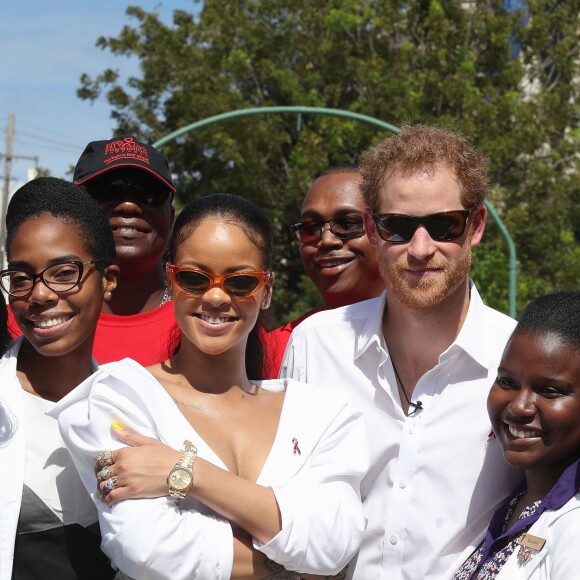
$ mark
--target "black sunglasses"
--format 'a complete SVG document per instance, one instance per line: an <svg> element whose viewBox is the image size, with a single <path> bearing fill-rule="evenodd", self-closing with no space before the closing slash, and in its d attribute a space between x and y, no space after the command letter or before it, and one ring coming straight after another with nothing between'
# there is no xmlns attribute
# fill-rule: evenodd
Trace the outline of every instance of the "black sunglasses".
<svg viewBox="0 0 580 580"><path fill-rule="evenodd" d="M424 216L411 216L403 214L386 213L382 214L373 214L373 219L376 225L378 235L385 241L395 244L408 243L413 237L417 228L422 225L427 231L432 239L436 241L452 241L461 237L464 233L468 219L474 208L469 209L441 212Z"/></svg>
<svg viewBox="0 0 580 580"><path fill-rule="evenodd" d="M154 179L145 180L123 179L118 179L110 181L103 179L86 183L84 186L88 193L96 200L100 202L112 202L121 200L130 195L133 195L135 199L147 205L155 206L159 206L166 202L172 195L172 192L160 182Z"/></svg>
<svg viewBox="0 0 580 580"><path fill-rule="evenodd" d="M343 218L324 220L310 220L297 223L291 226L291 230L296 233L299 240L302 244L317 242L322 238L325 224L329 224L329 228L332 234L339 240L345 240L359 238L364 235L364 225L362 217L352 216L348 216Z"/></svg>

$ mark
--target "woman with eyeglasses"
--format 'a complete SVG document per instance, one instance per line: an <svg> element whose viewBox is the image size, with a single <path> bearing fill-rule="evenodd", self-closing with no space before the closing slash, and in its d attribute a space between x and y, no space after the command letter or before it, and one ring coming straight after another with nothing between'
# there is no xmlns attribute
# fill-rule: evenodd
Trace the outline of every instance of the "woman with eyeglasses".
<svg viewBox="0 0 580 580"><path fill-rule="evenodd" d="M495 513L486 532L471 548L472 553L453 576L453 580L570 580L580 577L577 551L580 534L580 292L562 292L537 298L524 310L503 354L496 379L489 393L487 405L494 432L502 447L505 459L512 465L521 468L525 474L525 483L515 490Z"/></svg>
<svg viewBox="0 0 580 580"><path fill-rule="evenodd" d="M97 369L91 354L96 325L103 301L109 298L116 285L115 245L106 217L97 204L77 186L57 178L41 178L29 182L14 194L7 209L6 223L7 227L6 250L8 268L0 272L0 283L22 334L0 360L0 580L50 578L69 580L114 578L115 572L101 550L97 512L79 477L73 462L62 440L56 420L45 413Z"/></svg>
<svg viewBox="0 0 580 580"><path fill-rule="evenodd" d="M261 311L269 307L273 288L271 226L260 208L236 195L214 194L190 203L177 218L169 244L168 278L181 340L171 359L145 369L130 359L105 365L58 408L60 426L87 489L95 489L95 459L98 464L97 482L104 501L98 501L103 537L103 548L118 568L130 577L154 579L227 578L299 578L307 574L328 575L339 574L358 550L365 525L358 484L369 466L362 416L350 408L341 395L290 380L257 381L252 378L261 376L262 354L256 325Z"/></svg>

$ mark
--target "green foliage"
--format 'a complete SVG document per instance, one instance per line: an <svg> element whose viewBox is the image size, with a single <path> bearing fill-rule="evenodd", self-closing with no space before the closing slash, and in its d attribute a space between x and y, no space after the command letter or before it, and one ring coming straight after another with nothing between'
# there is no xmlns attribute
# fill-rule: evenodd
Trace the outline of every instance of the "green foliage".
<svg viewBox="0 0 580 580"><path fill-rule="evenodd" d="M518 252L518 308L545 291L563 287L576 287L580 271L580 209L578 138L579 22L580 0L528 0L528 10L506 11L502 0L467 2L444 0L332 0L305 2L294 0L207 0L191 12L175 11L172 25L163 24L155 13L131 6L126 12L134 24L125 26L117 38L99 38L96 45L121 57L134 56L140 60L140 74L121 84L119 71L108 69L94 79L83 74L79 96L90 100L105 97L109 102L120 133L130 131L151 142L194 121L240 108L281 105L323 106L363 113L397 125L420 122L446 124L464 132L492 161L490 198L514 238ZM287 227L297 219L302 198L314 176L332 164L356 163L367 146L389 136L373 127L327 116L305 116L299 128L293 115L265 115L237 119L188 134L164 146L179 183L178 203L209 192L226 191L246 196L267 209L277 231L277 320L286 320L315 305L316 294L303 275L295 242L289 243ZM497 229L490 225L484 244L476 250L473 273L486 302L507 311L508 271L506 247Z"/></svg>

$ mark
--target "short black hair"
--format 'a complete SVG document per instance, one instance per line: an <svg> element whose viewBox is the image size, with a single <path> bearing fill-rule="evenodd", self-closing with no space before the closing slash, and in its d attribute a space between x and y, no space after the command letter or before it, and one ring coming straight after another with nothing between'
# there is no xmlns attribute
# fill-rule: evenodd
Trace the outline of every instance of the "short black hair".
<svg viewBox="0 0 580 580"><path fill-rule="evenodd" d="M530 332L537 333L552 333L558 336L565 342L580 349L580 291L564 291L550 294L537 298L528 305L521 314L516 327L511 337Z"/></svg>
<svg viewBox="0 0 580 580"><path fill-rule="evenodd" d="M9 203L6 216L6 226L7 232L5 251L8 256L11 243L19 227L27 221L48 214L64 222L76 226L84 242L86 249L93 259L103 260L97 265L100 270L109 265L116 264L116 252L113 234L106 215L96 201L80 187L67 181L52 177L41 177L27 183L16 191Z"/></svg>

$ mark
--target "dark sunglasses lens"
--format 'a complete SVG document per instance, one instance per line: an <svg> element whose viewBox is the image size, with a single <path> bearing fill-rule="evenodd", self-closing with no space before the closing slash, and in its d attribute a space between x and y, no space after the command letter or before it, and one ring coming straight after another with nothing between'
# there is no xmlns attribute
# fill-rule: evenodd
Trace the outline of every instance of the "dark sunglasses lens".
<svg viewBox="0 0 580 580"><path fill-rule="evenodd" d="M466 217L459 213L448 213L430 217L425 223L425 226L432 239L441 241L457 239L462 235L465 227Z"/></svg>
<svg viewBox="0 0 580 580"><path fill-rule="evenodd" d="M99 184L89 184L85 186L89 194L97 201L112 201L124 198L126 190L126 186L124 185L112 183L101 183Z"/></svg>
<svg viewBox="0 0 580 580"><path fill-rule="evenodd" d="M331 231L338 239L350 239L363 236L364 230L364 226L362 220L351 220L345 219L343 220L333 220L331 223Z"/></svg>
<svg viewBox="0 0 580 580"><path fill-rule="evenodd" d="M210 285L210 279L202 273L191 271L177 271L174 278L184 291L194 294L206 292Z"/></svg>
<svg viewBox="0 0 580 580"><path fill-rule="evenodd" d="M250 294L258 287L260 280L258 277L250 275L233 275L226 278L224 282L224 287L228 293L234 296L242 297Z"/></svg>
<svg viewBox="0 0 580 580"><path fill-rule="evenodd" d="M379 219L379 230L382 230L383 235L380 236L386 241L393 243L401 243L408 242L412 238L417 226L412 219L402 216L381 216Z"/></svg>
<svg viewBox="0 0 580 580"><path fill-rule="evenodd" d="M307 243L315 241L320 240L321 226L318 222L303 222L297 231L300 242Z"/></svg>
<svg viewBox="0 0 580 580"><path fill-rule="evenodd" d="M151 189L144 191L139 195L137 197L142 199L145 204L156 206L162 205L170 196L169 190L162 189L156 188L158 189L151 188Z"/></svg>

